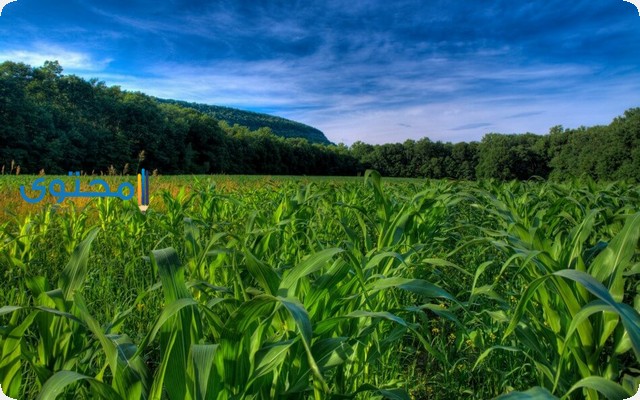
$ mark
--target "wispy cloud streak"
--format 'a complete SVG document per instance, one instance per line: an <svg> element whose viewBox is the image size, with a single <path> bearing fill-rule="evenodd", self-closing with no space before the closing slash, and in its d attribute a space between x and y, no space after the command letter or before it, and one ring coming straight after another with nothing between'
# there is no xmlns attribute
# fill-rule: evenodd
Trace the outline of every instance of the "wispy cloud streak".
<svg viewBox="0 0 640 400"><path fill-rule="evenodd" d="M273 1L159 2L136 0L126 3L77 4L56 11L41 0L32 0L43 4L43 14L32 15L17 6L14 18L0 19L0 33L14 32L0 38L0 57L38 64L51 57L59 60L66 70L156 96L267 111L319 127L333 141L391 142L428 136L435 140L478 140L489 130L508 133L530 131L543 133L556 123L569 126L605 123L639 101L640 75L637 70L640 56L628 49L640 46L640 25L623 4L563 1L515 3L504 0L460 4L442 0L431 1L401 0L393 2L336 0L279 4ZM60 18L59 25L46 17L47 11Z"/></svg>

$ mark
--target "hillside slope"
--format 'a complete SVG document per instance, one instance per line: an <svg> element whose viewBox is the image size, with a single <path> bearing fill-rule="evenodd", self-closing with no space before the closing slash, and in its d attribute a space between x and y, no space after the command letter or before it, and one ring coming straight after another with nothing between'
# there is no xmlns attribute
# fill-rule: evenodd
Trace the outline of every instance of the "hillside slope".
<svg viewBox="0 0 640 400"><path fill-rule="evenodd" d="M287 138L304 138L312 143L331 144L322 131L307 125L287 119L267 114L253 112L227 107L188 102L169 99L156 99L160 102L175 104L182 107L194 109L207 114L219 120L226 121L230 126L236 124L247 127L251 130L256 130L262 127L269 127L275 135Z"/></svg>

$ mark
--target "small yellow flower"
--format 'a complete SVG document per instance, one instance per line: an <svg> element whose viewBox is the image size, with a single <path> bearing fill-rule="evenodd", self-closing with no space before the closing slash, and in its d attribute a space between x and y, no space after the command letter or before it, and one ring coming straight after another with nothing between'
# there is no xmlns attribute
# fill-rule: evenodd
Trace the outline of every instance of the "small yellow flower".
<svg viewBox="0 0 640 400"><path fill-rule="evenodd" d="M452 342L456 340L456 335L453 333L451 333L450 335L449 333L448 339L451 343Z"/></svg>
<svg viewBox="0 0 640 400"><path fill-rule="evenodd" d="M138 303L136 306L138 311L140 312L144 309L145 305L142 303Z"/></svg>
<svg viewBox="0 0 640 400"><path fill-rule="evenodd" d="M439 333L440 332L438 328L436 327L435 327L431 329L432 334L435 335Z"/></svg>

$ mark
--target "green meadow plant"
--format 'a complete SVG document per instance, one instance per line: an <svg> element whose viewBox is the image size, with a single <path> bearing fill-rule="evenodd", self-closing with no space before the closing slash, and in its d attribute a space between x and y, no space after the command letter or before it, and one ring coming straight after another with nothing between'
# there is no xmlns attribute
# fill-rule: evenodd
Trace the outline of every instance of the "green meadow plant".
<svg viewBox="0 0 640 400"><path fill-rule="evenodd" d="M539 384L553 394L599 398L598 392L608 397L634 394L640 382L628 365L621 365L621 359L639 360L640 318L636 309L623 302L625 291L636 290L633 284L637 267L638 241L640 237L640 215L635 204L630 207L620 202L620 193L601 192L595 197L592 192L574 191L548 184L536 191L528 190L525 196L531 196L533 204L521 196L515 197L515 187L500 196L484 193L487 204L476 205L494 217L497 229L485 231L492 244L503 251L508 258L501 267L498 277L521 282L520 299L515 307L503 336L504 343L490 348L479 357L476 366L493 351L518 351L535 366L539 376ZM617 201L617 209L594 208Z"/></svg>
<svg viewBox="0 0 640 400"><path fill-rule="evenodd" d="M0 224L0 337L0 384L8 395L19 398L196 399L367 399L530 398L628 398L640 386L640 327L638 281L640 266L640 188L621 182L602 184L590 181L561 184L542 182L461 182L382 179L376 171L367 171L363 179L251 177L162 177L144 215L133 202L99 198L83 204L45 205L29 212L16 211Z"/></svg>

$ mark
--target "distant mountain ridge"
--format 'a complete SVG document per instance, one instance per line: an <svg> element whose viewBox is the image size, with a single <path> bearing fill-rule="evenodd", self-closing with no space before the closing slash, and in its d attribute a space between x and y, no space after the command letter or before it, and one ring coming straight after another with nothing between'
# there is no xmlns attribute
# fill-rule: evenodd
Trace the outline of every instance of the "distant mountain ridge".
<svg viewBox="0 0 640 400"><path fill-rule="evenodd" d="M287 138L306 138L310 143L333 144L326 137L323 132L315 128L305 124L284 118L267 114L243 110L227 107L169 99L158 99L157 100L164 103L173 104L183 107L193 109L211 116L221 121L225 121L232 126L236 124L247 127L251 130L256 130L263 127L269 127L275 135Z"/></svg>

